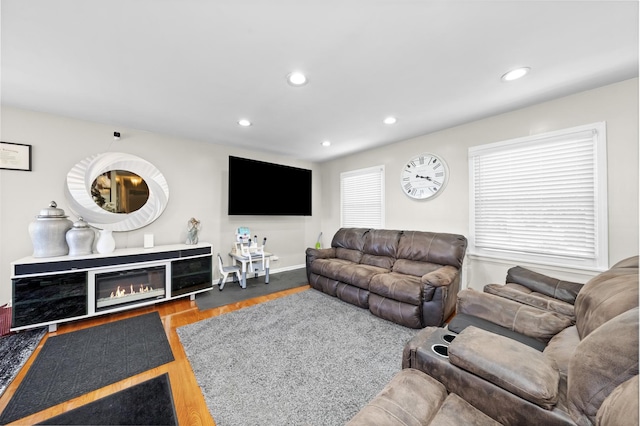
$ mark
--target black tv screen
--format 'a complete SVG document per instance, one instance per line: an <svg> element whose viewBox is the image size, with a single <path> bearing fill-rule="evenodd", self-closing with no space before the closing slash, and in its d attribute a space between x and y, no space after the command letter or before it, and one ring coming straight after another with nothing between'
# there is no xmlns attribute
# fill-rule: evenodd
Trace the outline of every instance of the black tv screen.
<svg viewBox="0 0 640 426"><path fill-rule="evenodd" d="M305 169L242 158L229 155L228 215L247 215L312 216L312 171Z"/></svg>

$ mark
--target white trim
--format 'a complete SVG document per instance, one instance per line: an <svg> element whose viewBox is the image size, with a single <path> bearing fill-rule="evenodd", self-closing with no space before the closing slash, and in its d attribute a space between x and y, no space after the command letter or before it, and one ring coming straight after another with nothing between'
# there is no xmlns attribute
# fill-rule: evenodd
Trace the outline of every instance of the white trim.
<svg viewBox="0 0 640 426"><path fill-rule="evenodd" d="M469 252L475 256L486 258L502 259L518 262L530 262L534 264L558 267L578 268L583 270L602 271L608 269L607 155L606 146L606 125L604 121L591 124L535 135L468 148L469 186L469 205L470 209L469 222ZM552 146L554 141L565 142L573 136L577 136L584 133L581 142L585 143L592 138L593 160L592 167L594 180L593 185L593 209L594 231L593 244L588 246L592 254L587 258L581 258L582 253L578 251L572 256L564 256L557 254L522 252L516 251L505 243L505 248L477 247L476 242L476 187L475 181L476 173L474 159L480 156L508 152L511 148L519 150L543 144L547 147ZM580 250L578 245L574 243L573 248ZM488 229L495 226L493 222ZM519 158L527 158L521 154ZM514 192L512 188L508 193Z"/></svg>

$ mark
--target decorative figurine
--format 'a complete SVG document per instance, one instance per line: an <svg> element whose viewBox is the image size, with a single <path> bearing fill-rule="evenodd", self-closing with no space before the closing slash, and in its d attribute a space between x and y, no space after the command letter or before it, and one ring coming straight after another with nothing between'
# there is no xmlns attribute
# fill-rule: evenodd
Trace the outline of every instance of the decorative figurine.
<svg viewBox="0 0 640 426"><path fill-rule="evenodd" d="M191 245L198 243L198 232L200 228L200 221L192 217L188 222L188 227L187 225L188 232L186 244Z"/></svg>

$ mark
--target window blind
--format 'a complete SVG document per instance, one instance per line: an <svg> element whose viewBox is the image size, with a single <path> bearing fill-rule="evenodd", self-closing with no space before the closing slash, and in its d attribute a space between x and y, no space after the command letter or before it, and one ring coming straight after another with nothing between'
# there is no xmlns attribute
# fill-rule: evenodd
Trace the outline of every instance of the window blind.
<svg viewBox="0 0 640 426"><path fill-rule="evenodd" d="M597 266L608 261L600 258L606 254L606 157L604 142L604 122L548 134L470 148L469 153L472 221L471 226L473 248L478 252L508 253L552 259L557 263L569 266L586 265Z"/></svg>
<svg viewBox="0 0 640 426"><path fill-rule="evenodd" d="M341 227L359 227L384 228L384 166L377 166L375 167L341 173L340 177L341 189Z"/></svg>

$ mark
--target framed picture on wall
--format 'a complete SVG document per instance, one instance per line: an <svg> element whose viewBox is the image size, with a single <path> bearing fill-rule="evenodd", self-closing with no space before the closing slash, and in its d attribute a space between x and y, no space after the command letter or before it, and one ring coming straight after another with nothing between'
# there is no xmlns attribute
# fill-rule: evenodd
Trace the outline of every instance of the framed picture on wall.
<svg viewBox="0 0 640 426"><path fill-rule="evenodd" d="M31 145L22 144L7 142L0 142L0 169L28 171L32 171L32 162Z"/></svg>

